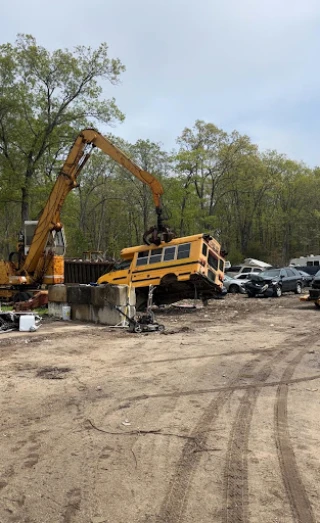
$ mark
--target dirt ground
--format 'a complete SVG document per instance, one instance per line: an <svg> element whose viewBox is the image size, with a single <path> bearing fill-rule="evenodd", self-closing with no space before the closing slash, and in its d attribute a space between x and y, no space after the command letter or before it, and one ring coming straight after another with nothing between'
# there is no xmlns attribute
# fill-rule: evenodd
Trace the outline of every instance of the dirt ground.
<svg viewBox="0 0 320 523"><path fill-rule="evenodd" d="M0 459L0 523L7 523L240 523L315 523L320 520L320 364L319 311L312 305L301 303L295 294L275 299L251 299L238 295L214 301L207 308L185 309L174 307L157 315L166 328L164 333L132 334L123 330L90 325L56 322L46 323L36 333L7 333L0 336L1 382Z"/></svg>

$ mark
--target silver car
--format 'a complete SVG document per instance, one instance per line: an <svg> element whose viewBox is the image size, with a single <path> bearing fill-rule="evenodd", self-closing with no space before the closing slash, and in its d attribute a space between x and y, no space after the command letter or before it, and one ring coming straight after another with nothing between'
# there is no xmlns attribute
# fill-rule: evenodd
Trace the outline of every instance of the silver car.
<svg viewBox="0 0 320 523"><path fill-rule="evenodd" d="M243 285L247 280L248 279L243 279L233 278L225 274L224 278L223 283L228 292L233 294L238 293L244 293L246 292Z"/></svg>

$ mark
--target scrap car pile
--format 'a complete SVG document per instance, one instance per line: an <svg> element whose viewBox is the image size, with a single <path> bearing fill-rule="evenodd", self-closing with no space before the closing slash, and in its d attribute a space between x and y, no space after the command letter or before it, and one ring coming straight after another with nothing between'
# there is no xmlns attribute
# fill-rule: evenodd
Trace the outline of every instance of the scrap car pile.
<svg viewBox="0 0 320 523"><path fill-rule="evenodd" d="M304 287L311 286L314 280L312 275L296 267L291 266L280 268L272 268L270 265L255 259L246 259L244 265L235 266L231 266L226 272L224 284L228 291L232 293L245 293L250 297L260 296L273 297L281 297L284 292L294 292L297 294L301 294Z"/></svg>

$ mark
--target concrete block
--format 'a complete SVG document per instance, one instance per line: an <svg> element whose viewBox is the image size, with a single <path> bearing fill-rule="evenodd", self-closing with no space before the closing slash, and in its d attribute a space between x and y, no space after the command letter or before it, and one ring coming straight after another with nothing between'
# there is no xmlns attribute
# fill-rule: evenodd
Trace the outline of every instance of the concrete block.
<svg viewBox="0 0 320 523"><path fill-rule="evenodd" d="M126 286L107 285L106 287L105 285L105 302L106 302L111 305L125 305L127 301L128 287Z"/></svg>
<svg viewBox="0 0 320 523"><path fill-rule="evenodd" d="M135 316L135 289L131 289L128 296L129 289L128 286L116 286L106 285L94 287L95 286L63 286L57 285L52 287L61 288L56 291L50 291L54 301L49 301L49 314L58 318L62 318L63 306L67 305L71 305L71 318L76 321L91 322L112 326L116 326L126 321L124 316L120 312L116 310L115 306L121 307L121 310L131 317ZM57 301L63 297L63 293L68 298L67 301Z"/></svg>
<svg viewBox="0 0 320 523"><path fill-rule="evenodd" d="M101 308L92 308L93 310L94 315L96 323L98 323L111 326L115 326L120 324L123 322L124 318L116 309L108 307L109 306L105 306Z"/></svg>
<svg viewBox="0 0 320 523"><path fill-rule="evenodd" d="M131 288L129 293L129 286L104 285L95 287L91 287L91 301L92 305L102 307L106 304L122 306L127 304L131 305L135 305L135 289Z"/></svg>
<svg viewBox="0 0 320 523"><path fill-rule="evenodd" d="M95 307L103 307L105 304L106 286L104 285L103 285L95 287L91 287L91 304Z"/></svg>
<svg viewBox="0 0 320 523"><path fill-rule="evenodd" d="M97 314L97 319L98 323L100 323L114 326L122 323L128 321L125 316L123 316L117 309L106 306L102 308L99 308ZM135 316L135 306L123 306L119 308L130 318Z"/></svg>
<svg viewBox="0 0 320 523"><path fill-rule="evenodd" d="M48 312L49 316L52 316L56 318L62 319L63 315L62 310L63 307L69 305L65 302L54 302L49 301L48 304Z"/></svg>
<svg viewBox="0 0 320 523"><path fill-rule="evenodd" d="M67 289L66 285L60 284L56 284L58 285L50 285L48 288L48 301L51 302L63 303L67 303Z"/></svg>
<svg viewBox="0 0 320 523"><path fill-rule="evenodd" d="M91 302L91 291L92 287L91 286L83 285L84 286L81 285L77 286L71 286L67 287L67 302L70 304L90 304Z"/></svg>
<svg viewBox="0 0 320 523"><path fill-rule="evenodd" d="M91 308L90 304L78 304L72 303L71 306L71 314L72 320L87 322L89 322L93 321L91 313Z"/></svg>
<svg viewBox="0 0 320 523"><path fill-rule="evenodd" d="M102 324L111 326L115 326L123 322L126 319L113 307L106 305L103 307L96 307L92 305L84 304L71 304L72 314L72 319L77 321L90 322Z"/></svg>

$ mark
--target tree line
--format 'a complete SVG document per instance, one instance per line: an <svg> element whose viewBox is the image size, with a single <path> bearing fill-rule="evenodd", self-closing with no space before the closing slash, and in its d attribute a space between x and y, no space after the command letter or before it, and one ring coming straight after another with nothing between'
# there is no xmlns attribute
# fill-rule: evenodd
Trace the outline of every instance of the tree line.
<svg viewBox="0 0 320 523"><path fill-rule="evenodd" d="M175 151L165 151L161 144L141 139L132 144L112 134L107 136L141 167L160 179L165 189L163 200L165 213L169 224L180 237L208 231L222 244L232 262L238 262L249 255L281 266L292 257L310 253L320 253L320 170L292 160L276 151L260 151L250 138L235 131L228 133L209 122L197 120L191 128L185 128L177 138ZM72 51L59 49L51 52L40 46L32 35L18 35L15 44L6 43L0 46L0 250L4 258L13 250L22 222L27 219L37 219L72 142L82 128L116 123L125 119L114 98L105 99L103 87L108 83L117 84L125 68L119 59L110 58L107 44L102 44L96 49L79 45ZM151 194L148 188L102 153L97 152L91 157L79 179L79 188L69 194L62 211L62 220L65 226L69 256L81 256L83 251L98 250L117 259L122 248L141 243L143 232L156 222Z"/></svg>

